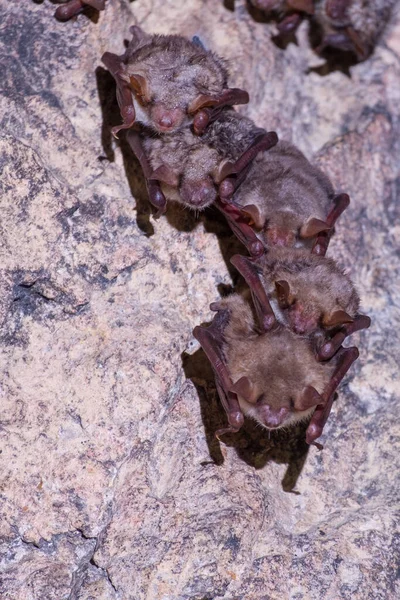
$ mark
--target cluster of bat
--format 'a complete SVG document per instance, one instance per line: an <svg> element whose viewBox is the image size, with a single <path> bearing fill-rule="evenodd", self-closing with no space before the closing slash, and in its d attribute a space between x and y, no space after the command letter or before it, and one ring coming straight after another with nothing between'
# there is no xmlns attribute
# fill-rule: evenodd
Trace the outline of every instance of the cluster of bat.
<svg viewBox="0 0 400 600"><path fill-rule="evenodd" d="M342 348L342 342L349 334L369 326L371 319L358 313L359 297L349 277L325 254L337 219L350 202L346 194L336 195L328 178L308 161L298 149L288 142L279 141L275 133L256 127L251 120L235 112L232 105L248 103L248 94L242 90L228 87L228 74L222 59L205 49L197 37L191 41L179 36L148 35L137 27L132 27L132 40L122 56L106 52L101 59L115 78L118 102L123 123L113 129L115 137L122 128L143 169L151 202L159 215L165 212L168 200L173 200L197 211L213 204L224 214L233 231L247 249L250 257L235 255L231 261L249 286L243 295L234 294L211 305L217 314L209 327L196 327L194 333L208 357L215 372L217 388L228 419L228 427L216 433L237 432L248 414L269 430L289 426L303 419L311 419L305 438L310 445L320 436L331 409L336 388L358 355L357 348Z"/></svg>
<svg viewBox="0 0 400 600"><path fill-rule="evenodd" d="M281 37L295 33L303 19L308 19L316 32L314 47L315 51L320 54L328 48L333 48L352 53L360 61L365 60L371 53L390 16L391 9L396 0L248 0L251 5L260 10L269 18L276 20L279 33ZM56 9L55 16L59 21L67 21L90 7L100 11L104 10L106 0L67 0L64 4Z"/></svg>
<svg viewBox="0 0 400 600"><path fill-rule="evenodd" d="M371 53L390 16L391 10L397 0L249 0L250 4L259 9L269 18L276 20L279 33L282 38L295 32L304 18L309 20L315 34L312 41L315 51L321 55L328 47L351 53L360 61L365 60Z"/></svg>

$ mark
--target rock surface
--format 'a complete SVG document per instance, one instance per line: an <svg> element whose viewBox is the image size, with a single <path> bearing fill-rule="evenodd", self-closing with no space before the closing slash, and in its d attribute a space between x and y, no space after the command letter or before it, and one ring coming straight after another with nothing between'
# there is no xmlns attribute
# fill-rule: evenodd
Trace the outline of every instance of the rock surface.
<svg viewBox="0 0 400 600"><path fill-rule="evenodd" d="M372 57L349 72L326 72L310 49L303 24L298 44L280 50L270 38L275 26L255 21L242 1L190 0L182 4L173 0L111 0L96 20L82 15L71 23L56 23L53 2L25 2L18 7L2 0L0 129L1 276L0 280L1 370L0 596L8 600L342 600L386 600L400 597L396 586L400 541L396 511L399 499L399 363L400 231L400 17L396 13ZM323 453L308 447L292 433L270 436L248 424L244 432L219 445L212 434L224 420L205 358L200 351L187 355L193 326L211 318L208 306L235 275L226 265L236 243L213 211L200 220L171 206L166 218L151 219L139 167L124 143L111 141L110 126L118 121L112 81L99 60L105 50L121 53L131 24L139 24L149 32L195 34L229 60L234 85L249 89L252 103L241 109L258 123L295 142L330 175L337 189L349 192L353 203L342 217L330 253L349 270L361 293L363 310L374 319L371 331L353 337L362 355L346 379L325 432Z"/></svg>

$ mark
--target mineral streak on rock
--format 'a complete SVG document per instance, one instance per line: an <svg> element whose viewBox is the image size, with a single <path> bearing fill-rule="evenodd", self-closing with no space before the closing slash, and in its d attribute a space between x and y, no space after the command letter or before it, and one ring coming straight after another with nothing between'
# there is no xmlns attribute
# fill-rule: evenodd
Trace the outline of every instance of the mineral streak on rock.
<svg viewBox="0 0 400 600"><path fill-rule="evenodd" d="M253 21L241 0L231 10L221 1L166 3L160 0L110 0L96 24L83 15L67 24L54 21L51 3L3 3L0 48L2 75L0 158L1 170L0 386L1 550L0 596L9 600L144 600L265 599L384 600L396 598L395 579L400 545L394 510L398 504L398 433L399 261L400 19L395 14L371 59L351 69L351 78L338 71L321 76L305 32L300 28L298 45L281 50L272 43L270 25ZM123 142L112 142L109 128L119 122L112 81L99 61L104 51L120 53L134 23L151 32L195 34L229 60L233 85L249 89L251 102L240 111L295 143L327 172L338 189L349 192L352 203L342 218L330 251L350 273L362 294L362 310L373 318L372 330L354 337L362 355L341 389L326 431L324 452L309 450L291 433L269 436L251 425L221 446L212 436L224 421L206 360L200 352L180 358L191 339L192 326L211 319L208 304L232 283L226 262L237 249L227 230L212 212L199 222L177 208L158 221L151 220L140 170Z"/></svg>

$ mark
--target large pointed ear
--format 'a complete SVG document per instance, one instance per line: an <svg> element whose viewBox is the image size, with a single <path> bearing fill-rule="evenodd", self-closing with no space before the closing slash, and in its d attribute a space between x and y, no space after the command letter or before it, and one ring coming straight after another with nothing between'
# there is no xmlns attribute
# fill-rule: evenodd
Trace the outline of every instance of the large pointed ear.
<svg viewBox="0 0 400 600"><path fill-rule="evenodd" d="M299 411L303 411L318 405L324 403L324 399L314 387L308 384L303 390L300 395L296 398L294 402L294 406L295 410Z"/></svg>
<svg viewBox="0 0 400 600"><path fill-rule="evenodd" d="M218 103L218 99L214 96L209 95L201 94L190 103L188 107L188 114L194 114L201 109L214 106Z"/></svg>
<svg viewBox="0 0 400 600"><path fill-rule="evenodd" d="M281 308L287 308L294 302L290 294L290 286L288 282L284 280L280 280L275 282L275 286L277 295L278 302Z"/></svg>
<svg viewBox="0 0 400 600"><path fill-rule="evenodd" d="M244 206L241 210L244 214L250 216L251 224L255 224L254 225L256 229L261 229L264 227L265 221L260 210L257 206L253 204L249 204Z"/></svg>
<svg viewBox="0 0 400 600"><path fill-rule="evenodd" d="M337 310L329 315L324 315L323 320L322 318L322 323L324 327L332 327L346 324L347 323L352 323L355 319L343 310Z"/></svg>
<svg viewBox="0 0 400 600"><path fill-rule="evenodd" d="M155 170L151 173L148 179L151 180L156 180L164 183L173 187L177 187L179 183L179 177L169 168L165 165L161 165Z"/></svg>
<svg viewBox="0 0 400 600"><path fill-rule="evenodd" d="M255 386L247 377L243 376L233 385L230 391L234 392L245 400L250 403L256 403L257 400Z"/></svg>
<svg viewBox="0 0 400 600"><path fill-rule="evenodd" d="M311 238L315 236L324 231L331 229L328 223L319 219L315 218L311 218L300 228L300 238Z"/></svg>
<svg viewBox="0 0 400 600"><path fill-rule="evenodd" d="M234 163L228 159L223 159L216 168L213 172L213 178L216 183L219 184L227 177L232 174L232 171L234 167Z"/></svg>
<svg viewBox="0 0 400 600"><path fill-rule="evenodd" d="M287 0L287 6L293 10L303 12L310 15L314 14L314 5L313 0Z"/></svg>
<svg viewBox="0 0 400 600"><path fill-rule="evenodd" d="M129 83L131 87L137 96L140 101L146 103L150 102L150 96L147 81L144 77L138 74L129 75Z"/></svg>
<svg viewBox="0 0 400 600"><path fill-rule="evenodd" d="M129 30L132 35L132 39L129 43L128 47L129 51L135 51L151 42L152 36L143 31L139 26L131 26Z"/></svg>

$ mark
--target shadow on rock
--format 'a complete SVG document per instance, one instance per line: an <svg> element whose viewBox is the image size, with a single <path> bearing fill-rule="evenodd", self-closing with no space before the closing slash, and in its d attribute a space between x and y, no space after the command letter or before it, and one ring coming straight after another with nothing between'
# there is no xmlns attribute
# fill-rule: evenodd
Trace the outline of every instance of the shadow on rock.
<svg viewBox="0 0 400 600"><path fill-rule="evenodd" d="M102 67L97 67L96 72L97 85L102 115L102 119L101 141L105 156L100 156L99 160L113 162L115 161L115 155L113 147L113 137L111 131L112 127L121 124L121 118L120 112L116 98L116 87L114 79L110 73ZM124 136L124 132L120 132L120 138L117 142L120 148L122 154L125 172L132 195L136 202L137 222L139 228L148 236L154 235L154 229L150 221L151 208L148 199L148 195L145 180L140 165L130 147Z"/></svg>
<svg viewBox="0 0 400 600"><path fill-rule="evenodd" d="M211 461L217 465L223 465L224 459L221 450L221 444L234 447L239 457L250 466L256 469L262 469L270 462L287 465L287 469L282 481L282 487L285 492L296 493L295 488L308 454L309 447L305 441L305 431L308 424L303 424L287 431L281 431L269 432L254 421L246 419L243 427L238 433L224 435L222 442L215 438L215 432L227 424L225 412L220 402L214 381L214 373L204 351L200 349L191 355L184 352L182 356L183 367L186 377L192 381L196 388L198 393L203 424Z"/></svg>

